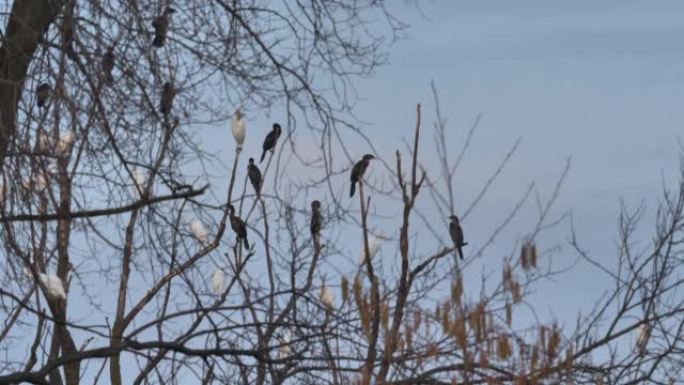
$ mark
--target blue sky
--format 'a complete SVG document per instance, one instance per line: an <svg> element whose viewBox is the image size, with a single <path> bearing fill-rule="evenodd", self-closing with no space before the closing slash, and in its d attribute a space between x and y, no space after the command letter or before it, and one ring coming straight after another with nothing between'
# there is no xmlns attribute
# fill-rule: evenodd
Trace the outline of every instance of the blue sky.
<svg viewBox="0 0 684 385"><path fill-rule="evenodd" d="M618 218L621 198L632 209L645 200L648 209L638 232L640 249L648 246L653 234L653 212L662 192L663 180L673 186L679 166L677 139L684 126L684 48L684 1L577 0L571 1L525 0L465 1L422 1L418 10L413 1L394 2L388 7L397 17L411 25L405 36L392 47L387 65L379 67L373 77L355 82L358 97L353 112L360 119L359 127L372 140L381 158L393 165L395 149L403 149L402 139L413 134L416 102L423 103L424 127L430 127L434 118L430 83L433 79L438 89L443 113L449 120L450 145L459 149L476 115L482 113L480 128L458 174L457 211L466 209L517 138L523 141L510 165L475 211L464 222L466 236L472 248L482 245L533 180L542 199L548 199L568 157L572 158L571 170L553 215L571 212L580 242L593 258L609 266L615 262ZM580 308L587 309L611 283L599 271L585 263L576 266L558 280L538 286L535 298L540 314L572 321ZM532 201L471 270L475 276L486 272L498 274L504 256L511 255L511 247L534 225L536 209ZM213 173L213 193L221 200L233 154L225 148L233 145L224 123L203 132L205 150L219 154L227 166ZM261 141L273 121L283 121L283 113L276 108L271 111L250 111L245 154L260 154ZM577 256L567 243L571 233L568 221L555 231L537 240L541 249L561 246L553 255L555 267L571 265ZM360 247L359 233L335 234L334 238L354 259ZM391 218L384 224L375 222L370 225L390 234L396 229L397 210L381 212ZM351 139L352 156L359 157L370 150L359 139ZM430 163L431 134L423 136L424 162ZM296 140L301 151L310 135L299 126ZM348 174L337 176L334 182L342 192L348 190ZM386 170L371 168L370 178L387 178ZM380 257L390 262L393 256L391 247L384 247ZM298 206L307 207L311 197L296 197ZM311 178L310 174L293 173L296 178Z"/></svg>
<svg viewBox="0 0 684 385"><path fill-rule="evenodd" d="M481 128L461 173L463 179L479 186L518 137L523 138L522 146L502 179L467 228L473 238L488 231L486 224L512 203L529 180L537 181L541 193L549 195L567 157L572 156L572 167L556 212L571 210L581 243L599 260L610 265L615 256L619 202L621 198L633 209L645 198L651 214L662 191L663 180L674 184L679 163L676 140L684 130L684 48L684 1L576 1L568 2L535 0L501 1L434 1L421 3L422 17L411 4L403 3L398 16L412 25L405 38L393 47L388 65L380 68L372 79L358 84L359 101L355 113L368 124L364 129L377 143L393 143L384 149L389 157L398 145L397 133L406 138L413 127L415 102L423 102L426 120L433 119L429 81L434 80L438 86L443 114L449 118L455 148L459 148L475 115L483 113ZM580 265L545 292L544 302L552 303L560 297L581 308L585 294L596 298L605 283L593 269ZM566 225L554 235L564 248L560 258L572 259L576 256L567 245L570 230ZM652 238L653 217L646 214L640 233L645 247ZM465 199L477 189L473 186L462 193ZM568 306L566 315L574 314L576 306ZM505 251L508 238L498 244ZM568 289L578 295L567 298Z"/></svg>
<svg viewBox="0 0 684 385"><path fill-rule="evenodd" d="M684 127L684 48L684 1L577 0L573 1L523 0L488 0L484 1L422 1L418 9L412 1L393 2L389 9L410 25L405 37L392 47L387 65L379 67L373 77L355 83L358 99L353 110L360 127L373 142L380 156L393 165L395 149L403 149L402 139L412 136L417 101L423 103L424 127L430 128L434 117L430 81L437 84L443 115L449 119L450 145L459 150L474 119L481 112L483 121L457 177L459 181L457 209L464 210L516 140L521 137L522 143L513 160L475 212L464 222L466 236L474 247L483 243L533 180L543 200L549 197L568 157L572 158L570 173L553 214L571 211L581 245L596 259L608 265L615 261L618 217L621 199L632 209L645 200L648 210L638 231L642 247L648 246L653 234L653 212L662 192L663 181L675 183L679 165L677 139ZM596 269L581 263L559 280L538 288L540 306L548 306L548 316L573 319L579 308L587 308L610 283ZM494 266L496 271L516 240L525 235L535 221L536 208L531 201L507 233L498 238L474 272ZM568 222L538 241L541 248L562 247L554 256L554 266L569 266L578 256L569 246L570 227ZM259 153L262 138L272 121L282 119L276 108L269 113L256 113L249 117L245 153ZM232 153L225 152L226 128L224 124L208 131L207 150L219 152L227 165L231 163ZM423 137L424 161L430 164L432 133ZM351 254L356 255L359 242L341 235ZM370 150L360 141L351 147L357 157ZM348 189L348 175L338 176L339 189ZM227 169L216 175L222 190ZM298 143L310 136L298 128ZM386 177L381 169L371 171L371 177ZM310 197L300 197L303 207ZM392 257L383 248L384 258Z"/></svg>

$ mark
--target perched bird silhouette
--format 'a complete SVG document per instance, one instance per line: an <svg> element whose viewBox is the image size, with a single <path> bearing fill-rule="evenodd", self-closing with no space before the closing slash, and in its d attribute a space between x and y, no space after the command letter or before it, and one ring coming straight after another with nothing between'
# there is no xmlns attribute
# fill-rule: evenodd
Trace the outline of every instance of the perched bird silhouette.
<svg viewBox="0 0 684 385"><path fill-rule="evenodd" d="M112 84L113 80L112 72L115 64L114 47L110 46L105 53L102 58L101 65L101 71L106 84Z"/></svg>
<svg viewBox="0 0 684 385"><path fill-rule="evenodd" d="M255 191L258 198L260 197L263 181L261 172L254 162L254 158L249 158L248 171L248 176L251 183Z"/></svg>
<svg viewBox="0 0 684 385"><path fill-rule="evenodd" d="M365 172L369 164L370 160L375 159L373 155L369 154L365 154L363 158L354 165L351 172L351 180L350 197L354 197L356 187L356 183L362 183L362 179Z"/></svg>
<svg viewBox="0 0 684 385"><path fill-rule="evenodd" d="M174 90L173 85L169 82L164 83L160 99L160 112L165 115L170 114L171 110L176 91Z"/></svg>
<svg viewBox="0 0 684 385"><path fill-rule="evenodd" d="M236 241L239 243L240 240L242 240L246 249L249 249L249 243L247 237L247 229L245 224L242 219L235 215L235 208L229 204L228 206L228 210L230 217L230 222L232 230L236 233Z"/></svg>
<svg viewBox="0 0 684 385"><path fill-rule="evenodd" d="M462 249L463 246L467 245L467 242L464 242L464 237L462 228L459 219L456 215L452 215L448 218L452 220L449 225L449 229L450 235L454 244L454 246L457 250L460 258L462 260L464 259Z"/></svg>
<svg viewBox="0 0 684 385"><path fill-rule="evenodd" d="M322 228L322 218L320 210L321 208L321 204L319 200L314 200L311 204L311 209L312 213L310 225L310 229L313 239L316 240L318 239L320 232Z"/></svg>
<svg viewBox="0 0 684 385"><path fill-rule="evenodd" d="M155 35L152 44L155 47L162 47L164 44L166 39L169 22L169 15L176 12L173 8L169 7L160 15L153 21L152 25L154 29L154 33Z"/></svg>
<svg viewBox="0 0 684 385"><path fill-rule="evenodd" d="M263 148L263 152L261 157L260 162L263 162L268 151L274 152L278 140L281 133L281 127L278 123L274 123L271 131L267 135L264 140L262 148Z"/></svg>
<svg viewBox="0 0 684 385"><path fill-rule="evenodd" d="M37 104L39 108L43 108L46 105L51 92L51 86L47 83L43 83L37 87L36 92Z"/></svg>

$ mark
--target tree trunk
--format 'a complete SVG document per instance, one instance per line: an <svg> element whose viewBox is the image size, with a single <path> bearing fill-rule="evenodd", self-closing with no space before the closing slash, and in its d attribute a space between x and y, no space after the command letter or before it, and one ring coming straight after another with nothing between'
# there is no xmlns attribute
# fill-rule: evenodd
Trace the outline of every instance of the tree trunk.
<svg viewBox="0 0 684 385"><path fill-rule="evenodd" d="M65 0L18 0L13 2L0 52L0 172L4 167L5 156L8 146L16 131L16 114L23 84L31 61L43 36L65 3Z"/></svg>

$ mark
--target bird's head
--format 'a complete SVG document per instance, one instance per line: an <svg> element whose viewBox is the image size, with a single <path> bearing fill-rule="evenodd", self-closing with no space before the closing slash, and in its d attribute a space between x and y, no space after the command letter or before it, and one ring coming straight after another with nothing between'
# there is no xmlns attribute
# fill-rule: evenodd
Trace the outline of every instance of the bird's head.
<svg viewBox="0 0 684 385"><path fill-rule="evenodd" d="M235 211L235 209L233 205L232 204L228 204L227 207L229 214L232 215Z"/></svg>
<svg viewBox="0 0 684 385"><path fill-rule="evenodd" d="M321 205L320 201L316 200L313 200L311 204L312 210L319 210L321 206Z"/></svg>
<svg viewBox="0 0 684 385"><path fill-rule="evenodd" d="M459 222L459 218L455 215L452 215L448 217L448 218L457 223Z"/></svg>
<svg viewBox="0 0 684 385"><path fill-rule="evenodd" d="M171 14L176 13L176 10L173 8L172 7L168 7L166 10L167 15L168 14Z"/></svg>
<svg viewBox="0 0 684 385"><path fill-rule="evenodd" d="M273 131L275 131L277 136L279 136L282 131L281 125L278 123L274 123L272 127Z"/></svg>
<svg viewBox="0 0 684 385"><path fill-rule="evenodd" d="M249 158L249 163L250 165L254 165L254 158Z"/></svg>
<svg viewBox="0 0 684 385"><path fill-rule="evenodd" d="M363 160L367 162L373 159L375 159L374 155L370 154L366 154L363 156Z"/></svg>

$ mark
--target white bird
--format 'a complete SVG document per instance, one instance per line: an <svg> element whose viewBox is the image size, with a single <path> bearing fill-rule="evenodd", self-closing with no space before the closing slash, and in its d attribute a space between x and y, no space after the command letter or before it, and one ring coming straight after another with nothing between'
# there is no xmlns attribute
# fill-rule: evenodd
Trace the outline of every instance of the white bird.
<svg viewBox="0 0 684 385"><path fill-rule="evenodd" d="M232 118L231 125L232 132L238 148L241 148L244 142L246 133L245 132L245 126L244 117L240 111L241 110L237 110L234 114Z"/></svg>
<svg viewBox="0 0 684 385"><path fill-rule="evenodd" d="M194 219L189 223L189 228L192 234L201 244L201 245L205 247L209 245L209 235L207 230L202 222L198 219Z"/></svg>
<svg viewBox="0 0 684 385"><path fill-rule="evenodd" d="M46 189L47 185L47 180L44 173L41 170L34 175L33 183L33 187L36 192L41 193Z"/></svg>
<svg viewBox="0 0 684 385"><path fill-rule="evenodd" d="M40 279L43 284L47 289L47 293L50 298L57 299L66 299L66 294L63 283L61 279L55 275L47 275L43 273L39 274Z"/></svg>
<svg viewBox="0 0 684 385"><path fill-rule="evenodd" d="M57 145L56 150L57 156L62 157L67 156L70 152L75 139L75 134L73 130L70 129L60 135Z"/></svg>
<svg viewBox="0 0 684 385"><path fill-rule="evenodd" d="M644 324L640 324L642 325L639 325L636 331L637 331L637 351L642 354L645 352L646 346L648 339L650 331L648 325Z"/></svg>
<svg viewBox="0 0 684 385"><path fill-rule="evenodd" d="M214 273L212 277L212 290L215 295L220 295L223 293L225 282L225 275L224 271L220 268L217 268Z"/></svg>
<svg viewBox="0 0 684 385"><path fill-rule="evenodd" d="M288 329L284 334L281 341L281 346L278 352L278 354L277 358L279 359L283 359L287 357L290 353L291 351L290 345L291 339L291 333Z"/></svg>
<svg viewBox="0 0 684 385"><path fill-rule="evenodd" d="M140 198L140 193L144 190L146 181L146 177L144 173L140 170L136 168L133 172L134 186L133 185L134 195L138 198Z"/></svg>
<svg viewBox="0 0 684 385"><path fill-rule="evenodd" d="M323 303L329 310L333 310L335 307L335 301L334 296L332 292L329 288L324 285L320 288L319 298Z"/></svg>
<svg viewBox="0 0 684 385"><path fill-rule="evenodd" d="M380 236L372 235L368 239L369 247L369 255L371 262L381 249L384 238ZM365 261L365 245L362 244L361 251L358 257L359 264L363 264Z"/></svg>
<svg viewBox="0 0 684 385"><path fill-rule="evenodd" d="M45 152L49 151L50 145L50 140L47 134L43 129L39 129L38 134L37 140L38 144L38 150L41 152Z"/></svg>

